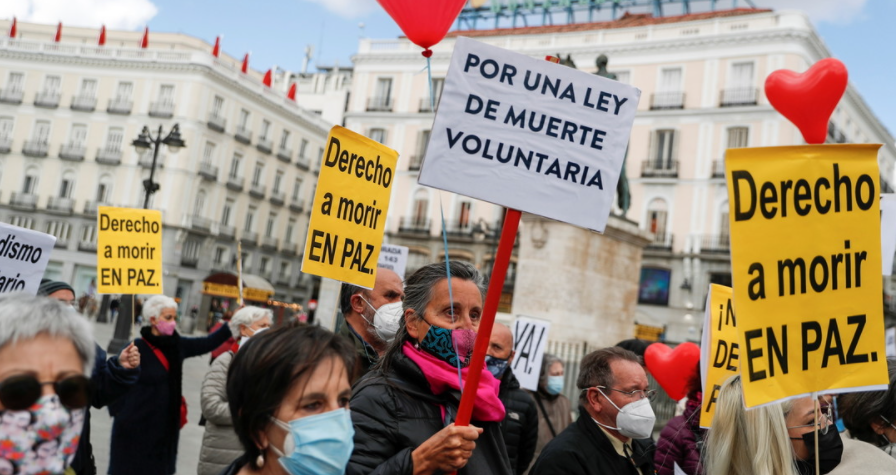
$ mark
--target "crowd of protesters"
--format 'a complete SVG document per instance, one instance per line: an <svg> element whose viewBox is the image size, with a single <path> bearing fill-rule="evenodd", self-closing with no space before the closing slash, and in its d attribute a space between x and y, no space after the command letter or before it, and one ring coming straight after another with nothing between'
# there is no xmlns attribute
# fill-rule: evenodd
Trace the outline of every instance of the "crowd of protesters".
<svg viewBox="0 0 896 475"><path fill-rule="evenodd" d="M584 355L576 375L566 375L563 360L545 353L536 391L523 390L511 367L516 356L511 329L496 322L490 338L485 365L477 368L469 365L483 310L485 288L483 275L469 263L455 261L424 266L403 281L393 272L380 268L373 290L344 284L339 304L343 319L335 332L293 321L274 326L270 309L243 306L204 337L185 337L177 332L177 302L163 295L148 298L143 304L140 336L111 358L93 340L90 323L73 308L74 291L67 283L43 280L38 295L10 294L0 296L0 474L96 474L90 439L90 407L108 409L113 418L108 474L170 475L176 472L179 436L188 409L182 393L184 359L212 353L212 361L202 385L200 410L205 428L197 470L200 475L293 474L406 474L583 475L598 474L723 475L896 474L896 358L888 361L890 387L885 390L799 398L746 410L740 376L729 378L719 390L712 429L700 429L699 418L703 394L698 370L688 382L682 412L659 428L651 403L654 395L642 357L646 343L628 341ZM455 425L464 380L474 371L481 375L469 426ZM575 407L563 392L567 376L576 383Z"/></svg>

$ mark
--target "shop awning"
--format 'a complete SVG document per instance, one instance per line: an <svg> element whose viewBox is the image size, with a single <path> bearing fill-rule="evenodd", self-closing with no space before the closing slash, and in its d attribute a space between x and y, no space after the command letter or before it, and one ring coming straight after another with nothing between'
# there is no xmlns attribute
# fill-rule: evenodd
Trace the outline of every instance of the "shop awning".
<svg viewBox="0 0 896 475"><path fill-rule="evenodd" d="M203 293L210 295L229 298L239 298L239 289L237 275L225 272L211 275L203 281ZM251 274L243 274L243 296L244 300L259 302L266 302L275 292L274 288L270 282L259 276Z"/></svg>

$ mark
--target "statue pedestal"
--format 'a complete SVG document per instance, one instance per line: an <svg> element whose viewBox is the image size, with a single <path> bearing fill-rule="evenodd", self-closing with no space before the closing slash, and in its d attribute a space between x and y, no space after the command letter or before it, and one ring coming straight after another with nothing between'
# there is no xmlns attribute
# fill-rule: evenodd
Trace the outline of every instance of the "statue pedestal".
<svg viewBox="0 0 896 475"><path fill-rule="evenodd" d="M516 281L511 313L546 319L552 322L549 339L555 342L586 343L591 348L610 346L624 339L633 338L642 253L650 240L650 234L639 229L636 223L611 215L604 235L570 225L523 213L520 231Z"/></svg>

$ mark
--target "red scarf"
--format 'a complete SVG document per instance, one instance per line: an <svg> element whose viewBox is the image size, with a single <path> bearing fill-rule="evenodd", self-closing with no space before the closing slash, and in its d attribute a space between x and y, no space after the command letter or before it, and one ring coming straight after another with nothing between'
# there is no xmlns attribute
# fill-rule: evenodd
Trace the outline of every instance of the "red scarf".
<svg viewBox="0 0 896 475"><path fill-rule="evenodd" d="M458 369L424 351L414 348L410 342L405 342L402 350L404 355L411 359L422 371L428 382L432 393L438 395L450 390L459 390ZM476 393L472 416L474 420L486 422L498 422L503 420L505 416L505 407L498 397L500 382L483 366L481 370L480 383ZM467 367L462 369L461 373L465 382L471 368Z"/></svg>

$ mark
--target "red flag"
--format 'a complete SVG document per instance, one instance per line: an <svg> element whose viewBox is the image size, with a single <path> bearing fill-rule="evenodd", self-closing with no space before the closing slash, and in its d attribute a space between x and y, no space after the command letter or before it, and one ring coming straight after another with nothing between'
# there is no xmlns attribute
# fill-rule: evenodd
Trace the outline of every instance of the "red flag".
<svg viewBox="0 0 896 475"><path fill-rule="evenodd" d="M250 53L246 53L243 60L241 68L242 73L244 73L244 74L248 72L248 68L249 58Z"/></svg>
<svg viewBox="0 0 896 475"><path fill-rule="evenodd" d="M99 36L98 41L98 45L100 46L104 46L106 41L106 30L105 25L102 25Z"/></svg>
<svg viewBox="0 0 896 475"><path fill-rule="evenodd" d="M14 17L9 31L9 37L14 39L17 35L17 21L16 17Z"/></svg>
<svg viewBox="0 0 896 475"><path fill-rule="evenodd" d="M146 28L145 26L145 31L142 39L140 43L140 48L144 49L148 48L149 40L148 36L149 34L148 25Z"/></svg>
<svg viewBox="0 0 896 475"><path fill-rule="evenodd" d="M296 100L296 93L297 85L298 84L294 83L290 86L287 97L295 102Z"/></svg>
<svg viewBox="0 0 896 475"><path fill-rule="evenodd" d="M263 84L268 87L271 87L272 83L272 71L270 68L265 74L263 80Z"/></svg>
<svg viewBox="0 0 896 475"><path fill-rule="evenodd" d="M61 41L62 31L62 22L59 22L57 28L56 33L53 41L58 43Z"/></svg>
<svg viewBox="0 0 896 475"><path fill-rule="evenodd" d="M220 53L220 37L219 35L216 39L213 49L212 54L214 57L218 58Z"/></svg>

